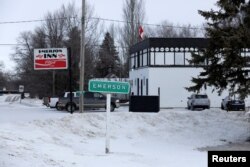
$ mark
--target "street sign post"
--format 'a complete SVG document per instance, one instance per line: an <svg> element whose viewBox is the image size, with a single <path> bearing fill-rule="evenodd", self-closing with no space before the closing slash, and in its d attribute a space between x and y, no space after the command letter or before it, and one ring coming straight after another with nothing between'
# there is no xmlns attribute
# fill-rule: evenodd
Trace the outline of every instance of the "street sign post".
<svg viewBox="0 0 250 167"><path fill-rule="evenodd" d="M23 85L19 85L19 92L22 93L24 92L24 86Z"/></svg>
<svg viewBox="0 0 250 167"><path fill-rule="evenodd" d="M19 85L20 98L20 102L21 104L22 95L24 91L24 85Z"/></svg>
<svg viewBox="0 0 250 167"><path fill-rule="evenodd" d="M109 130L110 122L110 109L111 97L111 93L122 94L128 94L130 90L130 84L127 82L120 82L108 81L94 80L90 80L89 83L89 91L94 92L96 92L107 93L106 104L106 143L105 152L106 154L110 152L110 134Z"/></svg>
<svg viewBox="0 0 250 167"><path fill-rule="evenodd" d="M110 123L110 106L111 98L111 94L107 94L106 107L107 105L106 110L106 143L105 152L106 154L110 152L110 130L109 132L110 127L109 129Z"/></svg>

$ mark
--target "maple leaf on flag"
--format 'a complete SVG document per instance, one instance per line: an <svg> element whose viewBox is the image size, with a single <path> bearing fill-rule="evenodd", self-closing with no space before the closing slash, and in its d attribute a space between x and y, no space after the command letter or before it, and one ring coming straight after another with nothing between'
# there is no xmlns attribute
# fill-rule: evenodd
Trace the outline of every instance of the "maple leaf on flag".
<svg viewBox="0 0 250 167"><path fill-rule="evenodd" d="M139 26L139 37L141 41L144 37L144 31L142 27L143 26Z"/></svg>

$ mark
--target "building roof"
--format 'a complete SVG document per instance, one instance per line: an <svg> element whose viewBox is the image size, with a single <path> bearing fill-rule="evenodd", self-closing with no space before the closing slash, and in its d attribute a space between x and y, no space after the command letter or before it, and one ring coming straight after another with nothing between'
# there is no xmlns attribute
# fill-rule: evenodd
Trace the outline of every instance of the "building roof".
<svg viewBox="0 0 250 167"><path fill-rule="evenodd" d="M130 48L130 54L143 50L148 48L155 47L153 48L159 47L159 48L163 47L186 48L206 48L208 44L208 39L206 38L148 38L134 45Z"/></svg>

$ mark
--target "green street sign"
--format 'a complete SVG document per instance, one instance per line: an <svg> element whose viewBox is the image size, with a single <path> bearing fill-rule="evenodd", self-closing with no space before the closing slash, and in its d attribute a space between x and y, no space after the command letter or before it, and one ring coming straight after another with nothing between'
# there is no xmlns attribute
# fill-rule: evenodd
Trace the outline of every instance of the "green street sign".
<svg viewBox="0 0 250 167"><path fill-rule="evenodd" d="M85 91L76 91L76 96L80 96L80 94L83 94L84 96Z"/></svg>
<svg viewBox="0 0 250 167"><path fill-rule="evenodd" d="M90 92L94 92L111 93L124 94L128 94L130 90L130 84L127 82L122 82L108 81L92 80L91 81L90 79L88 88Z"/></svg>

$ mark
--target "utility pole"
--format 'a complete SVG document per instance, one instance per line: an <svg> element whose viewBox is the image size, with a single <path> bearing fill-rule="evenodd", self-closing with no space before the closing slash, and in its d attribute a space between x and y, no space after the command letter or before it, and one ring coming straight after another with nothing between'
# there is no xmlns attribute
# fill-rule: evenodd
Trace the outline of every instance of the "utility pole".
<svg viewBox="0 0 250 167"><path fill-rule="evenodd" d="M84 110L84 106L83 108L84 102L84 97L83 93L84 89L84 67L85 51L85 0L82 0L82 10L81 27L81 48L80 65L80 87L79 85L80 89L80 103L79 101L80 112L81 114Z"/></svg>
<svg viewBox="0 0 250 167"><path fill-rule="evenodd" d="M131 0L130 3L131 6L130 7L131 19L130 17L131 21L130 20L131 24L131 41L129 42L131 42L129 47L133 46L135 43L135 23L134 25L135 21L135 6L136 2L133 0Z"/></svg>
<svg viewBox="0 0 250 167"><path fill-rule="evenodd" d="M52 83L53 81L52 86L52 95L55 96L55 77L56 73L54 69L52 72Z"/></svg>

